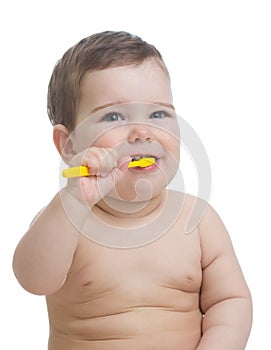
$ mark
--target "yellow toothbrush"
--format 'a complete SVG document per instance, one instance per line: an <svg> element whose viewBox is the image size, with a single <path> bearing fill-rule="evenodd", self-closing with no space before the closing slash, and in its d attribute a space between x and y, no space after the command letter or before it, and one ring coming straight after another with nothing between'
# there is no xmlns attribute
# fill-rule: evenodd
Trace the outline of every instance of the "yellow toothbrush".
<svg viewBox="0 0 271 350"><path fill-rule="evenodd" d="M148 158L142 158L138 160L134 160L129 163L128 168L137 167L141 167L141 168L149 166L155 163L155 158L150 157Z"/></svg>
<svg viewBox="0 0 271 350"><path fill-rule="evenodd" d="M91 174L89 172L88 167L84 166L75 166L77 167L73 167L65 169L62 172L62 176L66 178L71 178L87 176L91 176ZM135 167L141 167L141 168L149 166L155 163L155 158L150 157L148 158L142 158L138 160L131 161L128 166L128 168Z"/></svg>

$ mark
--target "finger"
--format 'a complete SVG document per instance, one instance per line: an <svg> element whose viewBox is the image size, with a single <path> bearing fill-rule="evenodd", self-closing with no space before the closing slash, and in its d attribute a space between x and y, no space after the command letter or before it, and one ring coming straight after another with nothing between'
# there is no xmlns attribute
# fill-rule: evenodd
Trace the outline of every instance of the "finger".
<svg viewBox="0 0 271 350"><path fill-rule="evenodd" d="M86 154L86 155L83 160L83 165L86 165L89 169L91 174L99 176L106 177L113 169L117 167L118 164L117 159L117 154L116 150L112 149L100 148L91 148Z"/></svg>
<svg viewBox="0 0 271 350"><path fill-rule="evenodd" d="M99 177L97 183L99 194L101 198L105 197L108 193L114 189L116 185L121 179L123 175L123 171L122 173L118 168L115 168L108 176L104 177Z"/></svg>
<svg viewBox="0 0 271 350"><path fill-rule="evenodd" d="M101 199L107 195L110 191L114 189L115 185L120 181L123 173L116 167L110 174L105 177L95 177L95 182L94 179L86 178L80 178L80 187L83 199L90 206L94 205Z"/></svg>
<svg viewBox="0 0 271 350"><path fill-rule="evenodd" d="M96 186L92 179L91 179L83 177L79 179L79 183L82 200L84 202L89 206L95 205L99 200L100 199L98 194L96 190Z"/></svg>

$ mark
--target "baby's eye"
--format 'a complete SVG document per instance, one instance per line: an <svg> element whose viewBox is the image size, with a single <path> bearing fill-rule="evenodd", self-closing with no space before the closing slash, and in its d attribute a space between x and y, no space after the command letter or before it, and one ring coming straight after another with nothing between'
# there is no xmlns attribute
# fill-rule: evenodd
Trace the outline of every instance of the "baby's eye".
<svg viewBox="0 0 271 350"><path fill-rule="evenodd" d="M102 121L113 122L120 121L124 119L122 115L116 112L112 112L107 114L103 117Z"/></svg>
<svg viewBox="0 0 271 350"><path fill-rule="evenodd" d="M168 114L166 112L162 111L157 111L153 112L150 116L150 119L162 119L168 117Z"/></svg>

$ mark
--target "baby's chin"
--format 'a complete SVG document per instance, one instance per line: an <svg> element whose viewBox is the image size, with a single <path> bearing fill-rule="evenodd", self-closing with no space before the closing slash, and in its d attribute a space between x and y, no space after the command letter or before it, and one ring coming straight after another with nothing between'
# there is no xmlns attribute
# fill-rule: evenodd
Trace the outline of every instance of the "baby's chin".
<svg viewBox="0 0 271 350"><path fill-rule="evenodd" d="M131 185L123 182L116 185L114 189L109 192L106 197L123 202L129 205L129 203L138 203L147 202L158 196L163 193L166 188L168 184L164 179L149 179L143 178L138 180Z"/></svg>

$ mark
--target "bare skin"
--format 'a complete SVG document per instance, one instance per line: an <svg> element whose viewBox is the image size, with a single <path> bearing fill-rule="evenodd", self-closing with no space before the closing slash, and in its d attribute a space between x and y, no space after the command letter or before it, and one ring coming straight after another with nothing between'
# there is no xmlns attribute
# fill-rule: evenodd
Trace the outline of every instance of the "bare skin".
<svg viewBox="0 0 271 350"><path fill-rule="evenodd" d="M169 78L157 63L150 61L136 67L118 67L88 73L82 85L82 95L78 109L78 124L88 121L78 134L72 135L62 124L54 127L54 142L59 152L69 165L86 165L93 176L69 181L67 187L62 190L36 219L19 244L15 252L13 265L16 276L23 287L32 293L46 295L50 322L49 350L112 350L116 349L191 350L241 350L245 348L251 325L251 297L225 227L215 211L209 206L193 232L188 235L184 232L196 198L179 193L166 191L166 185L174 175L179 159L178 127L173 114L167 110L173 110ZM163 206L167 207L169 214L179 206L179 214L159 238L143 246L126 249L105 247L85 237L89 233L102 233L104 223L120 228L145 226L153 222L154 217L165 219L169 216L162 211ZM127 157L132 154L155 155L158 159L156 167L143 170L127 170ZM126 214L119 209L120 201L131 209L138 209ZM122 106L116 109L116 104L142 101L146 104ZM159 233L160 229L159 221L155 221L150 230ZM106 114L96 114L88 120L87 116L101 109L106 109ZM142 202L147 204L138 210ZM110 200L111 207L105 199Z"/></svg>
<svg viewBox="0 0 271 350"><path fill-rule="evenodd" d="M200 340L202 316L199 306L199 294L202 276L201 263L200 235L198 230L189 235L184 235L184 226L190 204L186 202L186 208L172 229L165 234L159 239L142 247L127 249L108 248L92 242L83 236L79 237L78 244L70 270L65 283L61 289L47 298L51 330L49 345L50 350L78 349L82 350L111 349L195 349ZM180 195L173 193L177 200L181 201ZM98 216L101 209L96 208ZM143 220L149 220L147 215Z"/></svg>
<svg viewBox="0 0 271 350"><path fill-rule="evenodd" d="M39 267L26 270L24 274L29 270L29 280L36 273L35 283L24 281L20 276L20 253L25 247L18 246L14 266L18 278L27 290L39 294L48 293L47 298L50 328L49 350L76 349L80 350L105 349L185 349L189 350L202 349L216 349L221 339L221 349L244 349L251 325L251 302L248 290L225 228L215 212L209 207L204 218L195 230L188 235L184 234L184 228L195 198L186 195L183 208L175 225L159 239L142 247L130 249L118 249L101 246L78 234L64 213L61 201L58 195L32 226L40 225L43 218L52 207L65 236L71 247L76 242L71 263L64 282L55 273L60 270L59 255L63 253L55 239L49 255L51 260L39 258ZM183 197L174 192L169 195L176 201L183 201ZM53 260L55 246L58 253L58 266ZM138 220L148 220L154 211ZM31 229L25 239L31 241ZM97 206L96 213L100 215L100 210ZM221 333L221 338L215 335ZM68 250L64 245L63 250Z"/></svg>

